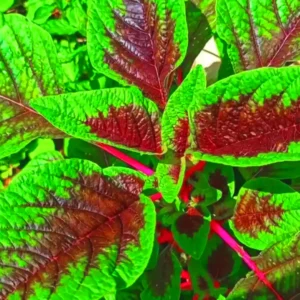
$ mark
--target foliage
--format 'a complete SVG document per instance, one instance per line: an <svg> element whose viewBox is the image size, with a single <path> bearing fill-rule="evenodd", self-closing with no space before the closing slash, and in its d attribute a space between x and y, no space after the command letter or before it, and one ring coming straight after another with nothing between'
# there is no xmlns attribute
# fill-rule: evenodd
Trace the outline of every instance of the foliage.
<svg viewBox="0 0 300 300"><path fill-rule="evenodd" d="M299 276L300 254L300 66L300 3L293 0L142 0L1 0L0 8L0 299L24 299L136 300L278 299L295 299L300 293ZM215 39L222 62L214 83L207 79L206 71L196 59L209 39Z"/></svg>

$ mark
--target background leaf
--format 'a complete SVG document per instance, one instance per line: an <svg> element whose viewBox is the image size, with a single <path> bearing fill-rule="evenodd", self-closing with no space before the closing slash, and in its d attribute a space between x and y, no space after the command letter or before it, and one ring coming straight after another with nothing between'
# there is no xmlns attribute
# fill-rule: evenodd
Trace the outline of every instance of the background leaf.
<svg viewBox="0 0 300 300"><path fill-rule="evenodd" d="M1 149L0 158L7 156L18 151L31 141L36 138L41 136L46 137L61 137L65 135L55 128L42 117L29 107L28 103L31 99L47 95L57 94L62 92L62 77L61 70L56 57L56 52L52 41L48 33L26 20L23 16L12 14L5 16L5 22L0 29L0 122L0 143Z"/></svg>
<svg viewBox="0 0 300 300"><path fill-rule="evenodd" d="M155 101L160 107L164 107L167 101L169 88L172 81L171 73L182 61L186 52L188 39L184 1L162 0L149 0L143 1L139 0L134 2L122 0L116 1L109 1L89 0L88 42L88 50L91 61L96 70L108 76L125 84L133 84L137 86L144 92L145 96Z"/></svg>
<svg viewBox="0 0 300 300"><path fill-rule="evenodd" d="M168 300L170 299L179 300L180 296L180 283L181 265L176 256L173 252L170 247L165 248L161 251L156 267L152 270L145 273L144 287L145 288L141 295L141 300L152 300L150 299Z"/></svg>
<svg viewBox="0 0 300 300"><path fill-rule="evenodd" d="M138 172L123 168L109 168L102 170L96 165L87 161L74 159L65 161L59 160L35 168L31 173L27 172L17 177L4 193L0 194L1 242L1 280L0 293L1 297L18 298L25 293L27 297L40 299L65 298L95 300L109 294L115 293L116 289L124 288L133 284L147 266L153 242L155 226L155 212L151 200L140 194L143 188L144 181Z"/></svg>
<svg viewBox="0 0 300 300"><path fill-rule="evenodd" d="M229 46L228 51L231 61L236 72L268 66L279 66L283 65L288 61L294 61L300 59L300 5L299 1L287 0L288 1L274 0L268 0L264 1L258 0L247 1L233 0L219 0L217 3L217 30L220 37L224 39Z"/></svg>
<svg viewBox="0 0 300 300"><path fill-rule="evenodd" d="M241 188L237 197L237 202L234 215L229 223L237 238L246 245L255 249L264 250L276 242L281 241L297 233L300 229L299 223L300 215L300 194L287 185L278 180L267 178L257 178L248 182Z"/></svg>
<svg viewBox="0 0 300 300"><path fill-rule="evenodd" d="M300 67L287 67L285 68L267 68L245 72L224 79L207 88L189 107L190 126L194 140L192 148L186 152L192 154L195 160L203 160L236 166L257 166L284 161L300 160L300 150L299 145L300 135L298 106L300 93L299 84Z"/></svg>

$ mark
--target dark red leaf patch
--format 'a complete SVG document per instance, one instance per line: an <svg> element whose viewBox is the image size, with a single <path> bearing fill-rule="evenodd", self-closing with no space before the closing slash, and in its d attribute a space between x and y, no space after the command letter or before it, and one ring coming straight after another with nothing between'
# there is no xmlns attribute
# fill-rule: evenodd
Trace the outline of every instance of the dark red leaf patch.
<svg viewBox="0 0 300 300"><path fill-rule="evenodd" d="M148 115L142 107L132 105L118 108L110 107L107 118L100 112L98 118L88 118L85 124L91 127L91 132L96 133L98 137L132 148L147 152L162 153L161 138L161 128L158 114Z"/></svg>

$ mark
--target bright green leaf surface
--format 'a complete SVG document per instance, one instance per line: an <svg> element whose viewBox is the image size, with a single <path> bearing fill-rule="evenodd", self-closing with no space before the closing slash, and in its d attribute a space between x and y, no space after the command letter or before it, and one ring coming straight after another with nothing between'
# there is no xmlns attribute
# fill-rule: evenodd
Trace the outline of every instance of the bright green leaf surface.
<svg viewBox="0 0 300 300"><path fill-rule="evenodd" d="M118 147L146 153L156 153L160 154L165 151L161 141L160 113L156 105L151 101L143 97L141 93L135 88L113 88L94 91L83 92L64 94L51 97L35 99L29 104L40 113L55 126L70 135L74 137L94 142L101 142L113 145Z"/></svg>
<svg viewBox="0 0 300 300"><path fill-rule="evenodd" d="M263 1L259 0L219 0L217 3L217 30L220 37L224 39L229 46L228 51L233 66L236 72L267 66L279 66L283 65L288 61L298 60L300 57L300 0L267 0Z"/></svg>
<svg viewBox="0 0 300 300"><path fill-rule="evenodd" d="M5 22L0 29L0 139L0 144L1 148L0 157L4 157L9 155L18 151L32 140L40 136L47 137L61 137L63 134L30 108L28 106L29 100L38 97L55 94L62 92L61 70L57 60L55 48L49 34L40 28L26 20L23 16L11 14L5 16Z"/></svg>
<svg viewBox="0 0 300 300"><path fill-rule="evenodd" d="M237 197L237 202L234 215L229 224L234 232L236 237L247 246L255 249L264 250L275 243L286 239L300 231L300 194L287 185L275 179L263 178L263 177L249 181L241 188Z"/></svg>
<svg viewBox="0 0 300 300"><path fill-rule="evenodd" d="M97 300L104 296L115 293L116 289L124 288L133 284L146 267L151 254L155 227L155 212L151 200L140 194L143 188L144 178L137 172L124 168L108 168L103 170L93 163L84 160L72 159L65 161L61 160L35 167L32 171L16 177L4 193L0 194L1 262L0 283L0 296L9 299L21 299L25 290L27 299L64 299Z"/></svg>

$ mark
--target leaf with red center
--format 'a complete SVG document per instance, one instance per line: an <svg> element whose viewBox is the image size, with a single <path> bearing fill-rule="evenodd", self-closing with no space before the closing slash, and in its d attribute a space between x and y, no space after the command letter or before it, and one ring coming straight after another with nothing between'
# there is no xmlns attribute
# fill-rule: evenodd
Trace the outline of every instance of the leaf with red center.
<svg viewBox="0 0 300 300"><path fill-rule="evenodd" d="M92 63L96 70L124 84L133 84L139 87L147 97L153 100L162 108L166 105L173 72L183 60L187 46L187 30L184 1L162 0L120 0L116 1L102 0L89 0L89 10L88 33L87 37L89 54Z"/></svg>
<svg viewBox="0 0 300 300"><path fill-rule="evenodd" d="M191 208L185 213L178 213L177 217L174 221L172 225L172 231L175 240L183 251L188 254L197 259L199 259L206 245L210 228L210 224L207 210L203 208Z"/></svg>
<svg viewBox="0 0 300 300"><path fill-rule="evenodd" d="M159 256L159 258L156 266L153 270L149 271L144 274L144 290L141 294L141 300L149 300L153 299L168 300L170 299L179 300L180 296L180 276L182 268L180 263L178 259L171 249L168 245L167 248L162 250Z"/></svg>
<svg viewBox="0 0 300 300"><path fill-rule="evenodd" d="M169 155L170 151L163 160L158 163L156 170L155 175L157 179L159 192L161 193L165 201L169 203L173 202L178 195L182 186L184 178L185 172L186 163L185 158L176 158L172 155Z"/></svg>
<svg viewBox="0 0 300 300"><path fill-rule="evenodd" d="M276 244L264 251L257 257L255 259L259 269L263 271L269 281L277 292L281 297L281 299L288 300L295 300L299 299L300 291L300 282L299 278L300 268L300 236L299 233L285 241ZM228 300L253 299L267 299L265 300L278 299L274 295L254 273L251 272L247 274L246 278L240 280L227 298Z"/></svg>
<svg viewBox="0 0 300 300"><path fill-rule="evenodd" d="M208 294L212 296L217 297L221 294L226 292L228 288L232 288L241 275L241 271L244 272L241 268L241 259L237 253L235 252L216 235L214 235L208 242L204 252L199 260L190 259L188 268L190 273L194 291L201 296Z"/></svg>
<svg viewBox="0 0 300 300"><path fill-rule="evenodd" d="M93 91L64 94L51 97L38 98L31 101L30 105L34 108L55 126L71 136L93 142L101 142L115 146L140 152L162 154L165 150L161 140L161 128L160 113L156 105L151 101L143 97L141 93L135 88L113 88Z"/></svg>
<svg viewBox="0 0 300 300"><path fill-rule="evenodd" d="M242 73L226 78L207 88L189 107L190 124L194 143L187 153L192 153L194 160L203 160L236 166L257 166L284 161L300 160L300 92L299 87L300 67L287 67L282 69L272 68L266 68Z"/></svg>
<svg viewBox="0 0 300 300"><path fill-rule="evenodd" d="M0 17L2 21L0 21L0 125L0 145L1 149L0 158L7 156L20 150L31 141L39 137L62 137L65 135L50 124L41 116L29 107L29 101L34 98L61 93L63 80L61 68L58 61L54 44L49 34L39 27L31 23L24 16L13 14L10 14Z"/></svg>
<svg viewBox="0 0 300 300"><path fill-rule="evenodd" d="M228 52L236 72L268 66L280 66L289 61L294 61L300 59L300 2L292 0L283 1L279 0L268 0L264 1L258 0L247 1L233 0L221 0L217 2L217 30L220 37L224 39L229 46Z"/></svg>
<svg viewBox="0 0 300 300"><path fill-rule="evenodd" d="M144 177L137 172L124 168L111 167L103 170L93 163L84 160L73 159L65 161L61 160L43 165L16 177L9 187L0 196L1 239L0 257L0 299L65 299L96 300L133 284L146 267L151 254L155 228L155 209L150 199L140 194L144 184Z"/></svg>
<svg viewBox="0 0 300 300"><path fill-rule="evenodd" d="M190 133L190 128L188 116L188 107L194 99L198 99L201 91L205 89L206 85L205 73L201 66L196 66L188 75L187 77L172 95L163 114L162 121L162 138L167 147L173 151L174 151L177 157L183 156L186 150L190 145L189 137Z"/></svg>
<svg viewBox="0 0 300 300"><path fill-rule="evenodd" d="M300 195L287 185L278 180L267 178L258 178L248 182L241 188L237 197L237 202L234 214L230 224L237 238L246 245L252 248L262 250L267 248L277 242L285 239L293 235L299 231L300 211Z"/></svg>

